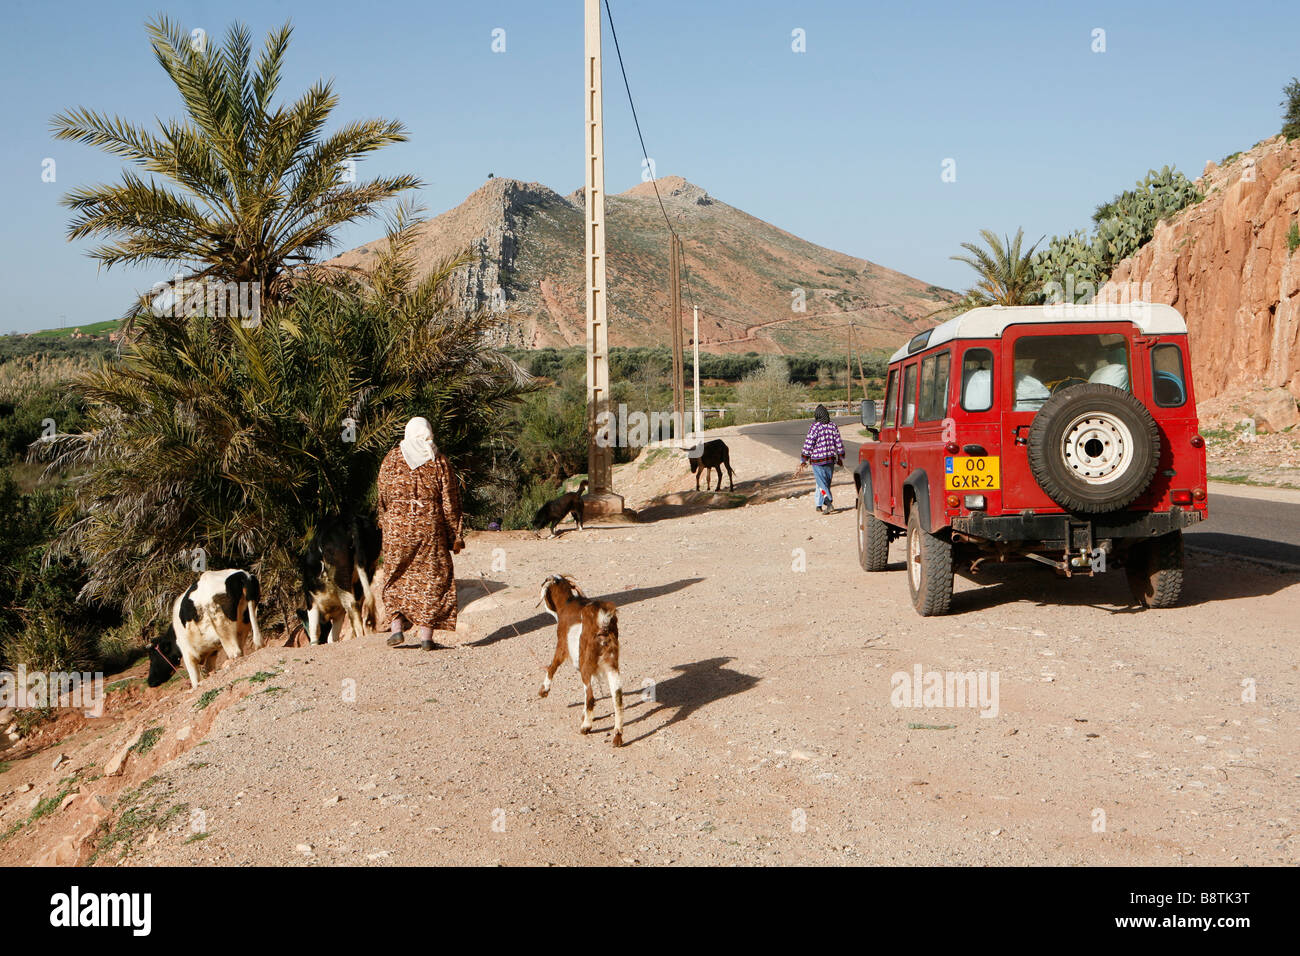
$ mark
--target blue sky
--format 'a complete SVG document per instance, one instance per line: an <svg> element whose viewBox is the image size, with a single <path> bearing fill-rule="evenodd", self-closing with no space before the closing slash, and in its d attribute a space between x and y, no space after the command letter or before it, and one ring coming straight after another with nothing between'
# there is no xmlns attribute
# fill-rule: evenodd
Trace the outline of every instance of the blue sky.
<svg viewBox="0 0 1300 956"><path fill-rule="evenodd" d="M968 285L969 268L948 258L983 227L1037 237L1087 226L1094 206L1167 162L1196 177L1204 165L1278 132L1282 86L1300 71L1300 2L1176 3L879 3L773 0L699 2L610 0L638 110L658 175L681 174L720 199L811 241L953 288ZM92 148L51 140L50 116L83 105L140 122L180 114L179 98L148 50L143 23L159 11L217 36L235 19L246 21L258 36L289 18L296 29L282 95L295 95L320 76L335 80L339 120L378 116L402 119L412 138L360 165L359 175L413 171L428 183L419 198L433 215L457 204L492 174L542 182L565 194L582 185L582 0L515 2L134 2L49 4L7 0L0 58L4 80L0 260L6 294L0 332L86 323L119 316L133 293L165 277L163 269L102 271L85 254L90 243L68 243L61 194L80 184L116 180L120 163ZM642 161L606 24L606 176L611 193L639 183ZM379 228L359 225L340 234L343 249L375 237ZM41 182L44 159L56 160L56 183ZM506 52L492 52L492 30L505 30ZM790 49L796 27L806 33L806 53ZM956 182L941 181L942 163L955 159ZM1097 28L1105 30L1105 53L1092 52Z"/></svg>

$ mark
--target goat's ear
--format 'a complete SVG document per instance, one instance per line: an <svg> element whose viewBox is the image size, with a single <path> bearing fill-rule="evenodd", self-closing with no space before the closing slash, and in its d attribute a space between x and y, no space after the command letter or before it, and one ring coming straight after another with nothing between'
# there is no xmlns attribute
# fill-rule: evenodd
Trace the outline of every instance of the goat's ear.
<svg viewBox="0 0 1300 956"><path fill-rule="evenodd" d="M570 575L565 574L560 576L565 582L569 584L578 596L585 598L586 596L574 578Z"/></svg>

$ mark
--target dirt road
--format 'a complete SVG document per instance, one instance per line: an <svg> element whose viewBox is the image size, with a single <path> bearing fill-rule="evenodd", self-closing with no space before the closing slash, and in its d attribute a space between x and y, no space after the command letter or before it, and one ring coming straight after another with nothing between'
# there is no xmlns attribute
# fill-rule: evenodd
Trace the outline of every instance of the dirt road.
<svg viewBox="0 0 1300 956"><path fill-rule="evenodd" d="M1300 860L1295 617L1300 580L1255 566L1195 557L1187 606L1164 612L1127 609L1122 577L1066 582L1032 568L989 572L984 587L959 580L954 617L922 620L911 611L901 570L867 577L853 560L853 512L818 517L808 496L650 524L592 529L543 542L521 534L477 535L457 564L466 587L482 574L496 593L467 610L464 644L432 653L384 647L379 637L318 648L265 650L217 675L201 692L260 671L262 684L219 715L202 743L158 769L154 786L172 812L160 832L140 835L126 861L139 864L910 863L982 864L1295 863ZM611 748L609 700L597 703L597 733L581 737L578 681L565 665L548 700L535 694L554 639L553 624L534 608L542 576L565 571L620 605L628 704L627 746ZM998 674L997 716L968 707L893 707L893 676L921 670ZM188 720L200 693L181 690L170 722Z"/></svg>

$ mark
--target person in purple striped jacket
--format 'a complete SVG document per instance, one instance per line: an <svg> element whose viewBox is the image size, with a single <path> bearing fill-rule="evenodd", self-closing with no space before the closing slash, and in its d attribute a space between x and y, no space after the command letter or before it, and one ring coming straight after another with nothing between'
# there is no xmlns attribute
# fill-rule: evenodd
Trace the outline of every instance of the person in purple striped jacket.
<svg viewBox="0 0 1300 956"><path fill-rule="evenodd" d="M801 475L806 466L811 464L817 488L816 501L817 512L830 515L833 511L831 488L833 469L837 464L842 467L845 450L838 428L832 423L827 408L819 403L814 413L814 422L810 428L802 448L800 464L795 475Z"/></svg>

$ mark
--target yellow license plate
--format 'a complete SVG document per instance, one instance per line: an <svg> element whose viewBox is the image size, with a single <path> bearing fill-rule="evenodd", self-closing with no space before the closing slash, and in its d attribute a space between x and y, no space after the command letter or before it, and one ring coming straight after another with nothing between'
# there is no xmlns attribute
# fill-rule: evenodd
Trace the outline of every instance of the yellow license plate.
<svg viewBox="0 0 1300 956"><path fill-rule="evenodd" d="M945 459L945 486L946 490L975 492L1000 489L1000 458L995 456L950 456Z"/></svg>

